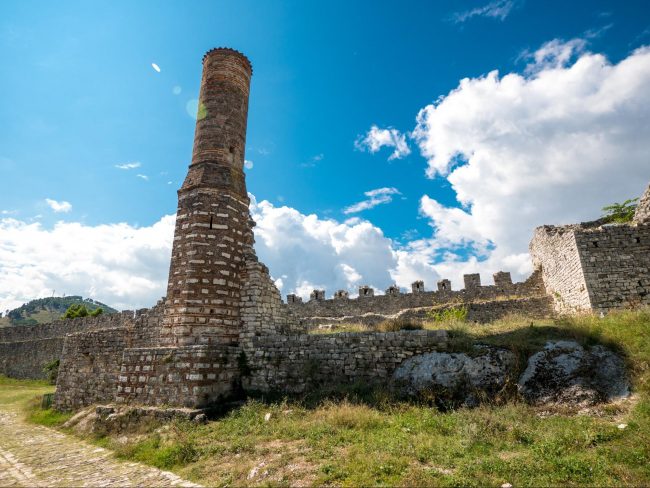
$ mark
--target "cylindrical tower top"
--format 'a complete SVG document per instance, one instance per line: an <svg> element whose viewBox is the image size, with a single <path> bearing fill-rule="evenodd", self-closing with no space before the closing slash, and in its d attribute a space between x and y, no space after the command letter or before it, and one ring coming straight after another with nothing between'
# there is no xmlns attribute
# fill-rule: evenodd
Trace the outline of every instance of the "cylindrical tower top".
<svg viewBox="0 0 650 488"><path fill-rule="evenodd" d="M228 168L234 173L243 172L249 92L252 73L252 66L248 58L238 51L228 48L218 48L208 51L203 58L203 71L201 83L193 152L191 166L211 163ZM237 174L231 174L237 179Z"/></svg>
<svg viewBox="0 0 650 488"><path fill-rule="evenodd" d="M240 57L248 66L252 75L252 65L249 59L242 53L234 49L225 47L220 47L218 48L214 48L206 52L203 57L204 64L206 59L214 54L225 53L230 55L234 55Z"/></svg>

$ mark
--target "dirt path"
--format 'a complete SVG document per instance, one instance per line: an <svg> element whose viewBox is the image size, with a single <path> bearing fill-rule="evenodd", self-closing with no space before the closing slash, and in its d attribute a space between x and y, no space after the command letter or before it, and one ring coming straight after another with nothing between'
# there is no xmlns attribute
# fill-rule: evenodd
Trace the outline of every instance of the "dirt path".
<svg viewBox="0 0 650 488"><path fill-rule="evenodd" d="M28 424L21 417L14 405L0 404L0 486L32 487L37 486L87 486L91 487L102 486L155 486L159 487L174 486L199 486L186 481L171 473L135 463L117 461L108 450L93 446L73 437L45 427Z"/></svg>

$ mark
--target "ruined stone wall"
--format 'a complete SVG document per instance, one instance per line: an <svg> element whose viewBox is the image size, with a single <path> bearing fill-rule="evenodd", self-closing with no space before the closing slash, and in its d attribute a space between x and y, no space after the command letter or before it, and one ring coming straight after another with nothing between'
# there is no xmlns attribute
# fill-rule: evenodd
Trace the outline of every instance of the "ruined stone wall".
<svg viewBox="0 0 650 488"><path fill-rule="evenodd" d="M116 390L121 354L127 343L127 331L124 327L71 335L67 337L64 345L55 398L56 408L64 411L73 410L95 403L105 402L114 398Z"/></svg>
<svg viewBox="0 0 650 488"><path fill-rule="evenodd" d="M136 312L123 313L109 323L116 325L114 328L86 331L67 335L63 341L55 401L55 405L62 410L74 410L93 403L111 402L115 400L123 355L128 348L141 347L151 347L158 344L162 322L163 306L159 304L151 309L143 309Z"/></svg>
<svg viewBox="0 0 650 488"><path fill-rule="evenodd" d="M650 304L650 224L606 224L598 222L555 227L545 226L536 229L530 248L533 264L541 270L547 291L554 301L556 311L566 313L594 310L605 312L617 308Z"/></svg>
<svg viewBox="0 0 650 488"><path fill-rule="evenodd" d="M536 228L529 248L534 267L541 272L547 293L554 299L554 306L556 311L562 313L569 313L590 310L591 303L583 273L583 263L579 253L574 232L575 226L544 226Z"/></svg>
<svg viewBox="0 0 650 488"><path fill-rule="evenodd" d="M577 246L583 265L583 272L590 298L592 309L605 312L617 308L650 305L650 223L635 225L607 225L599 228L575 230L575 237Z"/></svg>
<svg viewBox="0 0 650 488"><path fill-rule="evenodd" d="M134 348L125 350L122 358L117 387L112 391L118 403L156 405L171 405L198 408L204 407L223 398L230 396L238 383L239 373L237 360L239 348L201 345L159 348Z"/></svg>
<svg viewBox="0 0 650 488"><path fill-rule="evenodd" d="M7 342L0 342L0 374L13 378L26 379L45 379L46 375L43 370L45 365L61 357L63 346L63 338L48 338L25 341Z"/></svg>
<svg viewBox="0 0 650 488"><path fill-rule="evenodd" d="M250 259L246 263L246 267L243 278L241 311L242 325L239 337L240 346L246 350L252 349L252 338L256 337L279 334L292 334L307 331L304 327L300 326L297 319L287 305L282 303L280 292L271 279L267 267L258 261Z"/></svg>
<svg viewBox="0 0 650 488"><path fill-rule="evenodd" d="M47 376L43 371L44 366L54 360L62 358L66 334L71 334L123 327L133 323L134 312L128 311L122 313L55 321L49 324L26 326L19 326L0 328L0 374L21 379L42 379Z"/></svg>
<svg viewBox="0 0 650 488"><path fill-rule="evenodd" d="M312 388L332 386L360 381L370 384L383 384L402 361L413 355L436 350L444 350L447 343L447 331L401 331L381 333L372 332L364 333L347 333L320 335L306 335L263 337L254 339L255 351L254 356L247 356L247 365L250 369L250 374L242 378L244 388L249 391L268 392L302 393Z"/></svg>
<svg viewBox="0 0 650 488"><path fill-rule="evenodd" d="M316 317L339 317L348 316L359 317L369 313L384 315L392 315L408 309L448 304L460 304L484 300L493 300L506 297L529 297L545 295L544 286L539 273L535 273L523 283L506 284L486 286L476 286L457 291L446 289L433 292L422 292L361 297L355 299L339 298L323 300L312 300L306 303L298 302L289 303L290 310L300 319L310 319Z"/></svg>
<svg viewBox="0 0 650 488"><path fill-rule="evenodd" d="M376 326L387 320L394 319L421 321L432 320L432 314L441 313L446 310L461 307L467 307L467 321L475 323L487 323L514 314L524 315L531 318L547 318L554 315L553 300L547 296L539 296L535 297L493 300L461 304L449 304L432 307L420 307L403 310L396 314L388 315L369 313L357 316L325 317L319 316L302 318L301 322L309 331L318 328L325 329L334 328L348 324L361 324L369 326Z"/></svg>
<svg viewBox="0 0 650 488"><path fill-rule="evenodd" d="M650 222L650 184L644 193L639 200L635 213L634 218L634 222L639 223L646 223Z"/></svg>
<svg viewBox="0 0 650 488"><path fill-rule="evenodd" d="M86 317L74 319L56 320L50 323L24 326L16 326L0 328L0 343L56 338L61 338L68 334L92 330L98 330L122 326L134 317L135 312L131 311L124 311L124 312L113 314L104 314L97 317Z"/></svg>

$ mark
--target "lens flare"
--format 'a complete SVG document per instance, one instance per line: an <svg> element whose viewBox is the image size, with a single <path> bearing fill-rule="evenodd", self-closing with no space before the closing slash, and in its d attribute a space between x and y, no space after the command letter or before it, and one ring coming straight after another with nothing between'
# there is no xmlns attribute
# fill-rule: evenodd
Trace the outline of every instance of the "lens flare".
<svg viewBox="0 0 650 488"><path fill-rule="evenodd" d="M191 117L196 120L200 120L204 119L207 115L207 110L205 106L196 99L192 99L187 102L186 107L187 114Z"/></svg>

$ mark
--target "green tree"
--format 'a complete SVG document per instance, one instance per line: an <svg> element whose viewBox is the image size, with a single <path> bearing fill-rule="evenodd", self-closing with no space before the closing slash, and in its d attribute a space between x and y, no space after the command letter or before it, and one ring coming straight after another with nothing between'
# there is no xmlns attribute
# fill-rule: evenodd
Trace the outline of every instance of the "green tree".
<svg viewBox="0 0 650 488"><path fill-rule="evenodd" d="M79 304L71 304L68 308L62 318L67 319L72 319L81 317L85 317L89 315L89 313L85 305Z"/></svg>
<svg viewBox="0 0 650 488"><path fill-rule="evenodd" d="M606 218L608 222L624 223L631 222L633 219L637 205L638 198L625 200L623 203L614 203L602 208L603 214L602 218Z"/></svg>
<svg viewBox="0 0 650 488"><path fill-rule="evenodd" d="M103 314L103 309L100 307L89 313L90 316L95 317L99 316L99 315Z"/></svg>

